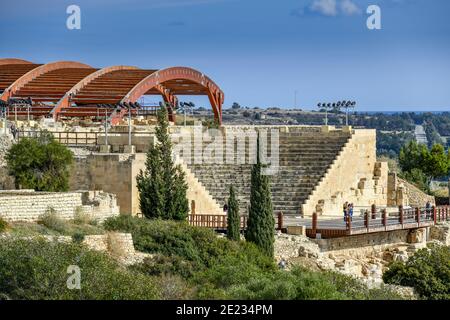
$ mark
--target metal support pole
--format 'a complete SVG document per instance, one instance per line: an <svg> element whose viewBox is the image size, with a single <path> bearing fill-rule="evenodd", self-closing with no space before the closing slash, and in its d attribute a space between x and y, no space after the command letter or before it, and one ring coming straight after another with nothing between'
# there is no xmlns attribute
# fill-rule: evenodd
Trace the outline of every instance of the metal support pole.
<svg viewBox="0 0 450 320"><path fill-rule="evenodd" d="M382 214L382 221L383 225L385 228L386 230L387 222L387 213L386 209L383 209Z"/></svg>
<svg viewBox="0 0 450 320"><path fill-rule="evenodd" d="M325 120L325 124L327 127L328 123L328 119L327 114L328 116L327 109L326 107L325 109L326 115Z"/></svg>

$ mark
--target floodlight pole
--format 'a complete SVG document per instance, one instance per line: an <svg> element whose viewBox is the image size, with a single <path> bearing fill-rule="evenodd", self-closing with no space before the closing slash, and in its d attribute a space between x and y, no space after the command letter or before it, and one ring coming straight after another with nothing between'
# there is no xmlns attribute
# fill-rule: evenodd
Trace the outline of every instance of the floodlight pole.
<svg viewBox="0 0 450 320"><path fill-rule="evenodd" d="M325 119L325 126L329 125L328 124L328 115L327 117L328 113L327 110L328 110L326 106L325 109L325 114L326 112Z"/></svg>

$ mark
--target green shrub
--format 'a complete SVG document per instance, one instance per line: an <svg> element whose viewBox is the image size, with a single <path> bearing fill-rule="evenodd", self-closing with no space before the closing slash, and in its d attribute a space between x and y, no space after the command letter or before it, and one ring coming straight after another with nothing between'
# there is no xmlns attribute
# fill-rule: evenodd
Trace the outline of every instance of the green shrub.
<svg viewBox="0 0 450 320"><path fill-rule="evenodd" d="M81 208L78 207L75 212L73 222L78 225L83 225L92 224L93 219L92 219L91 215L88 214L83 212Z"/></svg>
<svg viewBox="0 0 450 320"><path fill-rule="evenodd" d="M123 268L105 254L99 252L88 250L84 247L76 244L68 243L49 242L44 240L32 240L7 239L0 242L0 291L6 298L31 300L38 299L155 299L160 297L153 278ZM67 282L69 275L66 268L74 264L81 269L81 290L71 290L67 288Z"/></svg>
<svg viewBox="0 0 450 320"><path fill-rule="evenodd" d="M19 143L13 145L9 150L6 156L7 165L10 175L14 176L17 187L32 189L39 191L67 191L69 188L69 183L70 167L73 161L73 154L67 147L57 142L49 132L42 131L39 138L22 138Z"/></svg>
<svg viewBox="0 0 450 320"><path fill-rule="evenodd" d="M0 233L5 232L8 227L8 223L1 217L0 218Z"/></svg>
<svg viewBox="0 0 450 320"><path fill-rule="evenodd" d="M254 264L263 268L273 268L273 262L270 258L264 257L256 247L244 242L238 242L234 243L225 239L219 239L212 230L190 226L186 221L180 221L151 220L129 216L120 216L107 219L104 224L105 229L111 231L119 231L132 233L135 246L137 250L150 253L157 253L168 256L176 256L186 260L190 261L197 270L201 270L219 262L224 259L231 256L235 262L239 260L246 261L252 261Z"/></svg>
<svg viewBox="0 0 450 320"><path fill-rule="evenodd" d="M445 299L446 300L450 299L450 246L431 245L429 248L425 248L418 251L405 262L394 262L390 265L388 270L383 275L383 279L385 283L413 287L418 294L423 298L437 300Z"/></svg>
<svg viewBox="0 0 450 320"><path fill-rule="evenodd" d="M47 211L42 215L39 218L38 223L41 224L50 229L61 233L65 233L67 231L68 227L68 226L67 222L58 217L57 213L56 212L53 208L49 207Z"/></svg>
<svg viewBox="0 0 450 320"><path fill-rule="evenodd" d="M74 243L76 243L80 244L84 241L85 237L85 234L80 232L76 232L72 235L72 239Z"/></svg>
<svg viewBox="0 0 450 320"><path fill-rule="evenodd" d="M137 270L143 273L153 276L157 276L170 274L174 274L179 275L184 278L188 278L192 277L195 272L195 269L192 262L185 260L178 256L168 256L157 254L151 258L147 258L140 264L133 267Z"/></svg>

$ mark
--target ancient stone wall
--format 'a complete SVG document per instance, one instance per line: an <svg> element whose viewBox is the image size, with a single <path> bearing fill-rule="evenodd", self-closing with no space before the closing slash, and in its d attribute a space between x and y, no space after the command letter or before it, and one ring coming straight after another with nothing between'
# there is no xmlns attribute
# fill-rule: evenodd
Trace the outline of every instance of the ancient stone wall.
<svg viewBox="0 0 450 320"><path fill-rule="evenodd" d="M55 212L61 219L72 220L77 213L89 214L94 219L102 222L105 218L119 214L119 209L116 204L116 200L114 196L100 192L66 192L62 193L40 192L36 192L32 190L12 190L10 191L0 191L0 216L9 221L17 221L36 222L44 214L51 211Z"/></svg>
<svg viewBox="0 0 450 320"><path fill-rule="evenodd" d="M396 231L374 233L337 238L325 239L315 239L314 242L318 244L322 251L326 251L345 250L357 248L361 249L366 248L372 251L374 246L382 247L385 246L389 246L393 244L416 242L420 242L425 239L422 236L412 239L411 234L416 231L404 230L394 230Z"/></svg>
<svg viewBox="0 0 450 320"><path fill-rule="evenodd" d="M90 190L100 189L106 192L116 194L121 214L135 214L140 213L138 192L136 178L140 171L145 169L146 153L126 154L105 154L97 153L75 158L75 163L72 169L70 183L70 189L73 190L85 189ZM186 179L188 183L188 188L187 197L190 204L194 201L195 205L196 214L223 214L218 205L187 168L184 164L182 166L186 173Z"/></svg>
<svg viewBox="0 0 450 320"><path fill-rule="evenodd" d="M388 206L398 206L403 205L404 207L408 206L415 207L425 207L428 200L435 206L435 197L428 195L412 184L403 179L399 178L396 173L390 173L388 179Z"/></svg>
<svg viewBox="0 0 450 320"><path fill-rule="evenodd" d="M142 155L122 154L94 154L75 158L75 162L71 172L70 185L70 190L78 190L82 189L87 190L103 190L106 192L116 194L118 204L120 207L121 213L126 214L134 213L137 204L134 196L137 192L136 186L132 178L134 171L134 164L136 159L142 161Z"/></svg>
<svg viewBox="0 0 450 320"><path fill-rule="evenodd" d="M353 131L351 137L326 174L318 184L314 192L302 207L302 213L309 215L316 211L320 214L330 216L341 216L342 207L343 203L347 201L354 204L355 207L368 207L372 204L379 206L387 206L387 180L388 168L386 163L377 162L376 157L376 134L375 130L358 129ZM345 130L351 130L350 127Z"/></svg>

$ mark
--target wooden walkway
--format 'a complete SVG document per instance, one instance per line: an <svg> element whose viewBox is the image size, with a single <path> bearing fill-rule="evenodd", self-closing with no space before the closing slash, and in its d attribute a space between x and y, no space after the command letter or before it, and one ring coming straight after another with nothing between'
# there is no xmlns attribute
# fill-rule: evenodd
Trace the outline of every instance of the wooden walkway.
<svg viewBox="0 0 450 320"><path fill-rule="evenodd" d="M311 238L333 238L372 233L387 232L397 230L406 230L432 226L443 221L450 221L450 206L444 206L428 208L418 208L404 209L400 206L398 212L388 214L385 209L379 212L375 211L367 214L363 217L356 217L344 219L333 219L319 220L315 213L311 219L296 219L295 225L306 227L306 235ZM198 215L189 215L188 220L190 225L209 228L223 231L227 229L227 215ZM277 230L284 230L286 220L292 218L278 214L276 226ZM246 229L247 225L247 216L241 216L241 229Z"/></svg>

